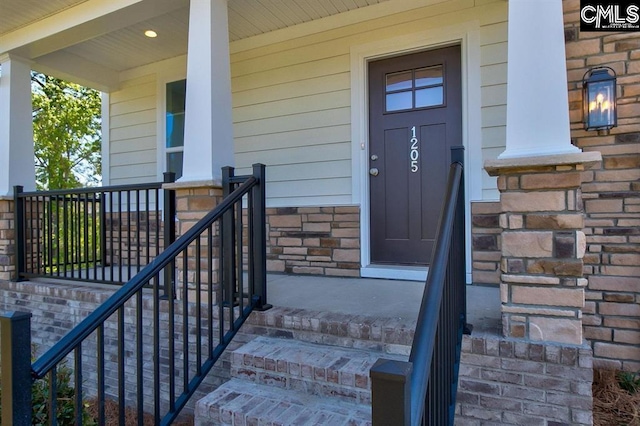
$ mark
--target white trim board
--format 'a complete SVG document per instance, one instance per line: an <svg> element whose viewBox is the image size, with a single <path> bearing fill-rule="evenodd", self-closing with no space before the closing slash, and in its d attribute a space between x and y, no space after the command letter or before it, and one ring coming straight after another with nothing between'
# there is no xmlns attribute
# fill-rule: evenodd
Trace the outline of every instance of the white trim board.
<svg viewBox="0 0 640 426"><path fill-rule="evenodd" d="M352 191L353 203L361 206L361 276L384 278L387 268L381 268L370 264L369 194L368 161L368 132L367 63L372 60L457 44L461 44L462 64L462 108L463 114L462 143L465 147L465 204L466 208L465 229L466 242L471 242L471 230L470 199L482 199L481 110L480 49L480 25L478 21L472 21L432 30L418 32L374 42L353 46L350 51L351 91L352 172ZM467 282L471 283L471 245L466 243L466 258ZM397 277L398 268L392 268ZM405 268L408 274L411 268Z"/></svg>
<svg viewBox="0 0 640 426"><path fill-rule="evenodd" d="M369 265L366 267L361 268L360 273L362 278L374 278L387 279L425 282L428 274L429 268L425 267L399 266L383 265Z"/></svg>

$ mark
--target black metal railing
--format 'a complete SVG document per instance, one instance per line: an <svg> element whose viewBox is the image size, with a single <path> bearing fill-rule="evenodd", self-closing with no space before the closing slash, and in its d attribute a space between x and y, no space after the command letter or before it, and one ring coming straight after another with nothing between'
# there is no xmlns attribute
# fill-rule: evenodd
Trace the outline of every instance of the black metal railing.
<svg viewBox="0 0 640 426"><path fill-rule="evenodd" d="M446 194L440 216L435 245L431 261L410 355L408 362L380 359L371 370L372 388L372 413L374 425L425 425L432 426L453 425L462 334L470 332L470 327L466 322L465 258L463 157L463 147L453 147L451 153L452 162L449 172Z"/></svg>
<svg viewBox="0 0 640 426"><path fill-rule="evenodd" d="M30 349L30 314L11 314L0 316L2 347L2 380L7 386L2 395L2 420L17 426L31 424L30 388L33 380L45 379L49 387L48 413L51 425L59 424L55 415L61 403L56 397L57 374L68 362L72 369L74 424L83 424L86 404L97 408L97 424L105 424L105 405L117 405L118 424L124 424L126 406L134 412L141 426L144 413L152 415L156 424L167 425L173 421L199 386L253 309L268 309L266 287L266 245L264 165L256 164L250 176L234 176L233 169L226 167L224 183L227 195L216 207L179 238L31 365L24 360ZM177 270L175 297L162 298L162 272L173 267ZM247 259L244 271L248 278L244 282L240 257L233 254L244 253ZM248 209L243 217L243 200Z"/></svg>
<svg viewBox="0 0 640 426"><path fill-rule="evenodd" d="M175 227L171 228L175 217L175 195L173 190L162 188L163 183L173 182L175 174L165 173L164 182L64 190L24 192L20 186L14 188L16 208L17 280L35 277L52 277L61 279L123 284L137 273L175 239ZM159 204L164 198L164 208Z"/></svg>

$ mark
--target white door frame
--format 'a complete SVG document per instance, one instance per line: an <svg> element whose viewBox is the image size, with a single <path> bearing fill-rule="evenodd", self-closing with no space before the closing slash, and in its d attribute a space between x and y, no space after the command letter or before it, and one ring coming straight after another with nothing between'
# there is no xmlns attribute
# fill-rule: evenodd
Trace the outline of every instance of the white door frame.
<svg viewBox="0 0 640 426"><path fill-rule="evenodd" d="M481 199L482 190L481 117L480 38L480 26L478 21L469 21L461 24L409 34L380 41L355 46L351 47L351 121L352 143L352 189L353 203L361 206L361 277L367 277L418 280L424 280L428 271L427 267L391 266L370 265L370 237L368 157L369 153L368 134L368 86L367 65L369 61L389 57L402 55L413 52L460 44L462 59L462 142L465 147L465 163L466 209L465 230L467 245L467 283L471 282L470 215L470 199Z"/></svg>

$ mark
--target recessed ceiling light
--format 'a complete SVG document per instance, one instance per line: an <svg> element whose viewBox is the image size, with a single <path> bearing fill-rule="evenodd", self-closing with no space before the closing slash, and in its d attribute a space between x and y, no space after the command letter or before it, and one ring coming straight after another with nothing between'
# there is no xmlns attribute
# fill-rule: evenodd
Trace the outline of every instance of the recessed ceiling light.
<svg viewBox="0 0 640 426"><path fill-rule="evenodd" d="M153 38L157 37L157 33L155 31L151 30L147 30L144 33L146 37Z"/></svg>

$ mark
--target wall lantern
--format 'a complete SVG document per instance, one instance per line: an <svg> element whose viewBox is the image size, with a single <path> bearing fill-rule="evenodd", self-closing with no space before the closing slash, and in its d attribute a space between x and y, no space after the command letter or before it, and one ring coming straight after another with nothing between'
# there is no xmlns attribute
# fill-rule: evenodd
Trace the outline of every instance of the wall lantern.
<svg viewBox="0 0 640 426"><path fill-rule="evenodd" d="M612 68L606 67L597 67L586 72L583 77L583 114L584 128L587 130L597 130L599 134L604 135L608 134L610 129L617 126L616 99L616 73Z"/></svg>

